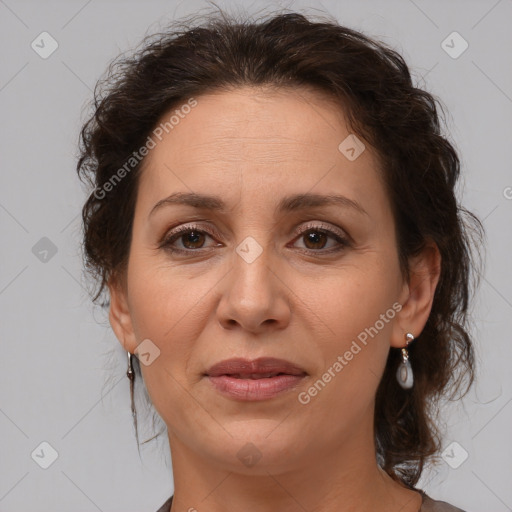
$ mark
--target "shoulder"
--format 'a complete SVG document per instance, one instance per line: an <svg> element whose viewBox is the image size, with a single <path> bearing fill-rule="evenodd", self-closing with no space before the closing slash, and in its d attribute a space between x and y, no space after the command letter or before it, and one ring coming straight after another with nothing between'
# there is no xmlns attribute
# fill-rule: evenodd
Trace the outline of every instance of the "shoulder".
<svg viewBox="0 0 512 512"><path fill-rule="evenodd" d="M419 512L466 512L461 509L447 503L443 501L438 501L431 498L423 491L419 491L423 498L422 506Z"/></svg>
<svg viewBox="0 0 512 512"><path fill-rule="evenodd" d="M171 507L172 501L173 496L172 496L155 512L169 512Z"/></svg>

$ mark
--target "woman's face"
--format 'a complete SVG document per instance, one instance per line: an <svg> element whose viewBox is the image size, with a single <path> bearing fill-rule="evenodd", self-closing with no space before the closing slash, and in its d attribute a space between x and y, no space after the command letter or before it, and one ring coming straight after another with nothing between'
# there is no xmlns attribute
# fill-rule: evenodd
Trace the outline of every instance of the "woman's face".
<svg viewBox="0 0 512 512"><path fill-rule="evenodd" d="M390 347L405 346L405 332L420 333L431 305L427 296L419 307L414 301L423 296L403 282L398 262L394 222L373 148L355 145L340 110L320 94L305 90L266 91L250 87L196 97L190 108L176 108L161 118L164 123L177 109L180 115L154 138L156 146L149 150L139 185L125 286L111 286L111 323L124 348L133 353L141 342L141 369L151 400L168 427L171 449L180 447L231 471L263 473L271 467L275 472L330 455L351 443L355 448L372 437L374 398ZM213 378L207 373L214 364L233 358L252 360L266 357L284 359L299 369L300 376L258 379L249 375ZM177 194L197 194L188 201L158 202ZM171 238L178 228L191 229ZM323 202L328 196L342 199Z"/></svg>

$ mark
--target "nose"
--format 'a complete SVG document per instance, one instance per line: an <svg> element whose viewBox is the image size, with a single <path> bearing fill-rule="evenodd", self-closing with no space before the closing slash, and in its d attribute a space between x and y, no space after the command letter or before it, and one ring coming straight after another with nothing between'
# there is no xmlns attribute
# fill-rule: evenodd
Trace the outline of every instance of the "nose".
<svg viewBox="0 0 512 512"><path fill-rule="evenodd" d="M290 291L283 279L278 276L279 270L268 256L268 249L262 252L254 261L246 260L235 252L233 259L233 268L222 282L222 296L217 308L217 314L219 322L224 329L242 329L255 334L268 332L269 330L284 329L289 324L291 312L289 301Z"/></svg>

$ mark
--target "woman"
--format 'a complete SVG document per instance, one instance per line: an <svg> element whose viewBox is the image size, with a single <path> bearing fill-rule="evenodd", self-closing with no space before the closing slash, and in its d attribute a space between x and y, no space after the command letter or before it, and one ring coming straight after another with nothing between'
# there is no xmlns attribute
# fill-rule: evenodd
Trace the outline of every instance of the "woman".
<svg viewBox="0 0 512 512"><path fill-rule="evenodd" d="M466 319L472 270L470 224L477 240L483 230L477 218L459 206L454 193L460 163L455 149L441 133L436 98L413 85L406 62L391 49L333 21L315 21L298 14L280 14L259 22L241 22L222 16L151 37L137 54L118 63L97 91L94 114L82 129L78 173L95 187L83 208L85 260L99 286L94 301L108 290L110 324L128 355L128 376L133 384L142 379L155 409L166 424L173 465L174 494L159 511L398 511L453 511L461 509L433 500L415 486L428 459L440 451L440 436L433 421L437 399L473 381L473 350Z"/></svg>

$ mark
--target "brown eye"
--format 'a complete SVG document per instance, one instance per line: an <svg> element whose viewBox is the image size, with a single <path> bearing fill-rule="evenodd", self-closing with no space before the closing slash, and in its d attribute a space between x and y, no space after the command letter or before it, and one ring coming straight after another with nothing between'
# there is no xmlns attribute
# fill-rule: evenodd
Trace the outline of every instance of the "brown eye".
<svg viewBox="0 0 512 512"><path fill-rule="evenodd" d="M324 233L318 230L303 234L303 238L305 242L306 248L315 250L318 249L323 249L329 237Z"/></svg>
<svg viewBox="0 0 512 512"><path fill-rule="evenodd" d="M188 233L182 234L180 238L181 238L183 246L187 249L196 249L201 248L204 243L205 236L202 232L198 231L189 231Z"/></svg>
<svg viewBox="0 0 512 512"><path fill-rule="evenodd" d="M344 249L350 246L348 239L342 236L341 233L335 232L328 229L309 225L299 233L299 237L296 241L302 241L303 245L302 249L307 252L322 254L326 254L336 252ZM329 247L329 239L334 242Z"/></svg>
<svg viewBox="0 0 512 512"><path fill-rule="evenodd" d="M160 247L173 253L186 253L199 252L199 250L209 248L205 246L206 242L206 238L213 238L213 235L206 231L192 226L182 226L167 236L160 245Z"/></svg>

